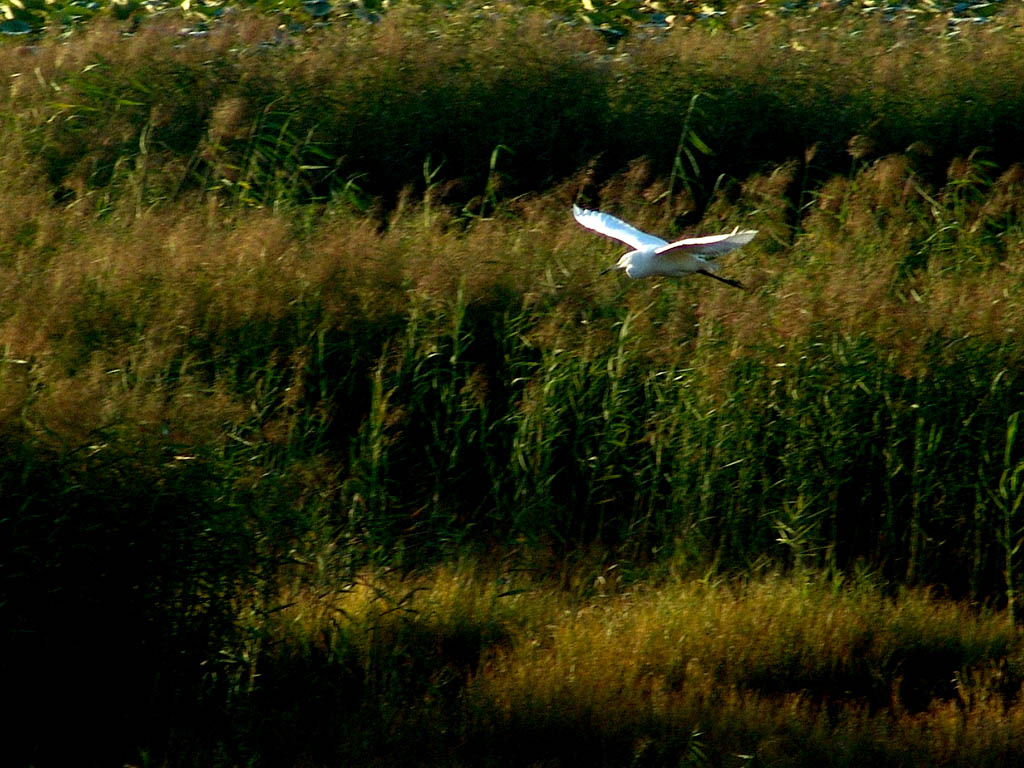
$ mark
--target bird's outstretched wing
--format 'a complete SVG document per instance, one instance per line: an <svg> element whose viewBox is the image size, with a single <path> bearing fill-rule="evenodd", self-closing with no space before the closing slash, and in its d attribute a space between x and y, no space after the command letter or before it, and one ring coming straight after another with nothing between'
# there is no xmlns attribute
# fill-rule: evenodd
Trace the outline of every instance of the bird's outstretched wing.
<svg viewBox="0 0 1024 768"><path fill-rule="evenodd" d="M582 209L577 205L573 205L573 214L577 222L587 228L618 240L624 243L635 250L658 247L667 245L667 241L642 231L609 214L597 211Z"/></svg>
<svg viewBox="0 0 1024 768"><path fill-rule="evenodd" d="M738 228L727 234L714 235L685 239L663 245L656 250L656 254L668 257L699 256L704 258L711 259L734 250L747 244L756 236L758 230L745 230L740 232Z"/></svg>

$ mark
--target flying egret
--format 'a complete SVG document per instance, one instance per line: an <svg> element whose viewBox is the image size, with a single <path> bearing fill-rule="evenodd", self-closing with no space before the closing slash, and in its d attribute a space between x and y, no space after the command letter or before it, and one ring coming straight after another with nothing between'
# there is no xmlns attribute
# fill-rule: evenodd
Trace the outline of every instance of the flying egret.
<svg viewBox="0 0 1024 768"><path fill-rule="evenodd" d="M617 269L623 269L630 278L640 278L659 275L672 276L684 276L690 273L698 273L742 289L743 285L739 281L717 276L719 266L713 260L748 243L758 234L756 230L734 230L730 233L685 239L670 243L660 238L641 231L615 217L603 212L583 209L573 204L573 214L577 222L587 228L623 242L633 249L621 256L615 265L604 270L602 274Z"/></svg>

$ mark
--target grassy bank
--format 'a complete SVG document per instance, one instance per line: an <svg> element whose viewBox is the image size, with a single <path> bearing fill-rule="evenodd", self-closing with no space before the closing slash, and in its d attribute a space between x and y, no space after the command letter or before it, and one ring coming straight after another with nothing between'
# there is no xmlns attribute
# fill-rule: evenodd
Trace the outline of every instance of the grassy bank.
<svg viewBox="0 0 1024 768"><path fill-rule="evenodd" d="M672 579L657 586L624 583L613 569L576 571L567 590L532 570L506 564L502 571L461 563L414 577L365 576L325 592L285 591L278 612L250 614L247 657L224 664L238 707L227 728L202 733L238 763L257 757L264 764L431 765L747 765L795 766L1010 765L1019 760L1024 719L1017 696L1022 676L1020 636L1005 619L910 590L892 599L868 580L848 584L769 577L733 585Z"/></svg>
<svg viewBox="0 0 1024 768"><path fill-rule="evenodd" d="M423 11L401 5L380 22L284 34L274 19L250 11L230 14L204 37L182 39L175 24L154 18L128 37L122 24L98 21L64 40L54 37L33 46L5 45L0 66L12 87L3 95L5 144L33 154L58 200L95 207L134 206L135 212L197 190L225 202L260 205L343 197L358 206L392 209L407 188L418 200L429 186L433 198L468 216L491 212L495 201L549 187L590 165L597 185L643 156L653 177L673 180L670 196L692 197L685 209L693 225L717 190L773 165L801 161L799 179L816 187L834 173L848 174L855 163L905 151L914 144L915 171L934 185L943 182L952 159L977 152L1001 169L1020 159L1017 145L1024 93L1017 74L1023 66L1012 13L1000 15L1001 23L967 26L950 38L946 18L887 22L869 15L769 18L728 31L698 27L630 37L613 48L587 27L537 8L508 6L494 13Z"/></svg>
<svg viewBox="0 0 1024 768"><path fill-rule="evenodd" d="M497 218L448 228L422 203L409 203L382 233L370 218L327 209L312 227L291 213L232 212L229 219L182 207L122 221L72 217L39 200L37 234L7 270L3 489L14 513L5 517L5 606L13 618L11 675L32 690L30 718L51 707L50 686L69 679L150 703L118 714L122 735L153 748L170 737L182 762L190 762L188 739L208 726L233 729L236 705L270 718L281 704L256 664L244 606L254 588L271 611L283 571L314 589L330 591L366 562L415 567L468 550L551 552L543 573L617 567L632 580L661 573L740 574L771 568L848 573L863 569L889 584L922 583L997 606L1014 605L1019 522L1019 267L1015 255L962 258L962 250L930 252L922 268L903 273L897 265L937 231L936 212L922 196L880 222L862 207L881 174L876 166L832 185L842 203L818 202L794 245L780 250L769 237L728 264L753 289L748 293L695 282L634 284L596 276L618 251L570 222L561 191L520 202ZM651 738L655 764L689 745L665 734L671 712L606 737L609 765L637 738ZM505 739L568 723L527 723L505 714L478 727ZM990 254L984 228L965 218L952 248ZM742 202L720 226L750 221L770 233L775 220ZM412 699L401 685L375 695L399 722ZM690 701L685 721L705 735L713 716ZM868 699L896 684L893 667L883 667L868 693ZM300 642L297 681L316 678L320 656L303 660ZM761 738L726 734L695 744L707 749ZM589 739L609 724L574 708ZM806 671L764 671L803 691ZM233 749L288 750L240 735ZM57 712L80 718L88 703L75 695ZM984 186L975 217L1009 182ZM730 706L763 714L781 699L751 705L745 696ZM917 742L939 726L916 715ZM356 747L323 735L325 754ZM834 734L823 714L818 717L821 749ZM433 733L426 755L445 751L444 733ZM773 180L771 174L747 181L751 196ZM206 733L194 746L197 762L212 749ZM386 672L426 684L417 668ZM949 729L956 705L939 704ZM477 677L471 657L457 673ZM865 248L874 237L897 246Z"/></svg>
<svg viewBox="0 0 1024 768"><path fill-rule="evenodd" d="M324 515L365 556L421 563L460 546L528 539L567 552L591 541L641 562L667 556L741 571L761 559L845 568L864 560L898 581L941 583L958 594L984 597L1001 593L1017 524L1020 388L1019 229L987 227L1013 175L981 185L973 208L961 205L954 185L927 192L898 157L830 184L785 249L773 237L786 202L771 191L787 168L747 180L742 198L707 221L706 228L757 225L764 233L729 270L754 288L746 294L696 282L630 284L596 275L617 251L576 226L567 214L569 190L520 201L499 217L453 228L424 203L408 204L385 231L346 210L212 213L181 207L121 221L71 217L40 199L30 244L9 261L5 298L4 416L11 439L39 442L73 466L156 460L154 480L197 464L223 487L294 500L311 514ZM626 175L612 180L604 199L643 197ZM907 196L882 215L874 198Z"/></svg>
<svg viewBox="0 0 1024 768"><path fill-rule="evenodd" d="M865 764L1012 764L1019 739L1018 600L1024 469L1022 370L1021 57L1014 27L980 26L953 38L936 28L841 18L824 28L771 18L727 33L701 27L619 45L533 9L482 15L400 9L380 23L283 40L256 14L230 17L205 37L181 39L154 22L128 37L114 24L1 50L0 188L0 550L7 678L23 703L16 756L40 765L61 750L41 723L71 723L82 752L111 760L189 764L387 762L400 747L431 763L742 764ZM756 227L761 235L724 265L749 291L693 280L634 282L598 275L621 251L571 221L576 199L667 235ZM504 562L503 569L438 566L461 557ZM96 689L121 705L96 707Z"/></svg>

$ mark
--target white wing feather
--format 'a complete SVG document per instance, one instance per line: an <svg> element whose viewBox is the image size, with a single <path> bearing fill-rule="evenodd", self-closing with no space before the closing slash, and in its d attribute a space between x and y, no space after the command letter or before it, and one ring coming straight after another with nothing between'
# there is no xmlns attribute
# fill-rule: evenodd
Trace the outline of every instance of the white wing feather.
<svg viewBox="0 0 1024 768"><path fill-rule="evenodd" d="M697 256L707 258L713 258L737 249L751 242L757 234L757 230L747 230L741 231L735 229L730 233L726 234L689 238L663 245L655 251L659 255L668 257Z"/></svg>
<svg viewBox="0 0 1024 768"><path fill-rule="evenodd" d="M583 209L574 204L573 214L577 222L587 228L620 241L624 243L635 250L658 248L668 245L667 241L653 235L644 232L609 214L597 211Z"/></svg>

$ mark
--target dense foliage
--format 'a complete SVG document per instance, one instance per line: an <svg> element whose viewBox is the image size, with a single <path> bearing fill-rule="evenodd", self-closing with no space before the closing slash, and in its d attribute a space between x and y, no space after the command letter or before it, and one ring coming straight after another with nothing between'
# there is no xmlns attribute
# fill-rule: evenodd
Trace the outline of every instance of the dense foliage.
<svg viewBox="0 0 1024 768"><path fill-rule="evenodd" d="M1024 62L1012 13L965 27L936 12L907 18L835 13L826 25L792 13L642 32L636 24L619 44L549 8L439 9L397 6L371 22L298 30L253 10L229 14L202 35L179 36L157 17L135 28L110 21L0 47L6 90L0 98L0 494L0 604L4 613L5 676L20 693L23 762L44 764L62 749L41 722L77 722L83 750L106 758L187 764L366 760L392 736L436 760L451 726L465 745L568 727L549 715L566 690L535 699L493 676L529 679L535 634L553 621L529 603L436 618L397 577L373 584L372 610L344 605L373 567L415 571L461 555L502 561L483 575L492 607L521 590L566 587L582 605L614 574L621 593L643 580L749 578L780 570L800 582L867 584L879 621L902 623L885 608L906 587L925 587L1017 616L1024 518L1022 227ZM923 622L889 640L847 637L833 667L808 669L811 650L740 661L661 654L653 672L593 689L635 684L652 708L647 719L594 718L605 699L574 710L580 735L608 739L586 762L670 764L780 737L749 724L690 739L714 712L800 696L803 729L849 728L851 752L809 753L802 764L855 764L869 751L885 764L907 764L908 754L862 736L879 724L850 714L862 707L918 712L956 700L970 727L1006 706L991 743L968 739L963 764L1012 764L1021 655L1012 634L977 642ZM755 227L761 235L726 264L750 291L692 280L633 283L597 273L621 251L570 220L576 199L664 233ZM287 733L303 721L320 742L309 754L289 752ZM435 729L438 708L456 700L460 722ZM100 687L121 707L90 705ZM470 748L450 754L453 765L475 762ZM294 635L279 619L298 604ZM346 717L367 726L336 734Z"/></svg>

